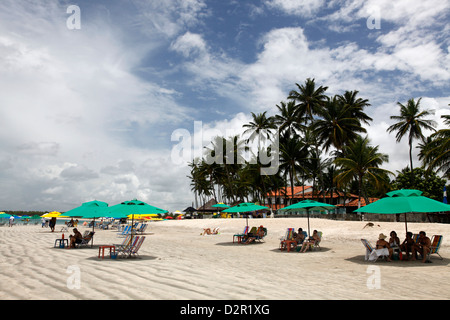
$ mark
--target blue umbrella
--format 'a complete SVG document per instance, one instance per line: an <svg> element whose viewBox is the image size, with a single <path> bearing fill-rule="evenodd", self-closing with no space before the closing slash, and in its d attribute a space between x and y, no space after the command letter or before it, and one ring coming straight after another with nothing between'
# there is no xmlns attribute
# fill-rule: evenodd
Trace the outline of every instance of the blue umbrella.
<svg viewBox="0 0 450 320"><path fill-rule="evenodd" d="M448 204L447 197L446 185L445 187L444 185L443 199L443 203Z"/></svg>

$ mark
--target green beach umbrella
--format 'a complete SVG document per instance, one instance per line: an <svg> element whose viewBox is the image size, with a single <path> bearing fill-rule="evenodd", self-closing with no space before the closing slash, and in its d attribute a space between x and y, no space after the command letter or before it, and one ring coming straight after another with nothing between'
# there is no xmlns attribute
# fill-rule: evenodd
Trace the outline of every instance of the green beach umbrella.
<svg viewBox="0 0 450 320"><path fill-rule="evenodd" d="M385 214L405 214L405 227L407 233L407 219L406 214L416 212L421 213L450 212L450 205L429 198L421 195L423 192L419 190L406 189L392 191L387 193L387 197L383 198L356 210L353 212Z"/></svg>
<svg viewBox="0 0 450 320"><path fill-rule="evenodd" d="M85 202L80 206L70 210L64 213L64 216L72 218L93 219L93 232L95 225L95 219L101 218L110 217L108 203L101 201L95 200L93 201ZM91 248L93 245L93 239L92 237Z"/></svg>
<svg viewBox="0 0 450 320"><path fill-rule="evenodd" d="M134 199L130 201L125 201L119 204L110 207L110 212L113 216L115 215L119 217L123 217L124 218L130 215L134 218L134 216L140 215L159 214L163 214L168 213L168 211L148 204L142 201Z"/></svg>
<svg viewBox="0 0 450 320"><path fill-rule="evenodd" d="M246 213L256 211L266 210L270 210L270 208L263 206L257 205L253 203L242 203L224 210L221 212L232 213ZM248 227L248 215L246 215L247 218L246 221Z"/></svg>
<svg viewBox="0 0 450 320"><path fill-rule="evenodd" d="M223 203L218 203L213 205L212 206L212 207L217 208L227 208L231 207Z"/></svg>
<svg viewBox="0 0 450 320"><path fill-rule="evenodd" d="M306 211L307 215L308 225L308 235L311 235L310 231L309 212L311 210L321 210L321 211L334 209L336 207L333 205L324 203L312 200L304 200L297 203L291 205L284 208L279 209L279 211L294 212L302 212Z"/></svg>
<svg viewBox="0 0 450 320"><path fill-rule="evenodd" d="M77 217L75 218L93 219L97 218L108 217L109 210L108 203L101 201L96 200L92 201L86 202L80 206L70 210L64 213L64 216L70 217L72 218Z"/></svg>

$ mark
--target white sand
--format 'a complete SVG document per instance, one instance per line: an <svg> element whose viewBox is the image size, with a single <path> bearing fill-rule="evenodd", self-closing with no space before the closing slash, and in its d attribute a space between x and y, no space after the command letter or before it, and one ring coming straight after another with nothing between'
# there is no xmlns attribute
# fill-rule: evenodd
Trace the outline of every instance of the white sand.
<svg viewBox="0 0 450 320"><path fill-rule="evenodd" d="M337 221L322 219L311 219L311 230L316 229L323 231L322 250L304 253L279 251L279 239L288 227L308 229L306 218L249 219L250 226L264 225L269 229L264 243L245 245L232 243L233 234L242 232L245 225L245 219L213 219L151 222L146 234L146 239L140 251L141 259L98 259L98 245L118 243L123 239L117 237L117 232L110 230L97 230L93 248L67 249L53 248L55 240L61 237L61 232L50 233L50 229L33 226L0 227L0 299L206 299L224 300L239 299L416 299L424 297L446 299L450 298L449 246L450 224L408 223L408 230L414 233L425 230L430 237L434 234L443 234L444 238L440 253L444 260L440 260L438 256L433 256L431 265L416 261L401 261L368 263L364 261L365 250L359 239L366 238L374 244L380 232L387 234L395 229L403 241L405 230L405 223L374 222L379 226L362 229L367 222ZM199 234L207 227L220 227L220 234L205 236ZM80 270L80 288L73 288L71 280L76 269ZM79 227L82 232L87 228Z"/></svg>

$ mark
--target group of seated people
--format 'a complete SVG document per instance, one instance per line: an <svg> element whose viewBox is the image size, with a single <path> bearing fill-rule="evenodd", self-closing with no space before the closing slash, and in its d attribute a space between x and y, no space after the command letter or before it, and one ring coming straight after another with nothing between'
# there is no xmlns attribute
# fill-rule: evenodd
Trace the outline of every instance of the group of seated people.
<svg viewBox="0 0 450 320"><path fill-rule="evenodd" d="M417 253L421 253L420 254L422 258L422 262L426 262L427 256L431 249L431 242L430 238L426 236L426 231L419 231L419 236L417 242L414 241L412 232L406 232L406 237L404 241L400 243L400 240L395 231L391 231L389 241L386 241L387 236L382 233L379 236L375 249L388 249L389 254L386 261L391 261L394 253L394 250L398 251L399 255L403 257L402 261L403 260L413 260L413 261L417 259ZM405 252L405 255L400 253Z"/></svg>
<svg viewBox="0 0 450 320"><path fill-rule="evenodd" d="M267 231L266 227L265 229L262 225L260 227L256 229L255 227L250 230L247 234L242 237L241 243L246 244L248 244L254 242L254 241L263 239L265 236Z"/></svg>
<svg viewBox="0 0 450 320"><path fill-rule="evenodd" d="M306 232L304 232L302 228L298 228L297 232L293 231L293 240L296 241L296 244L299 249L298 252L300 252L304 253L305 252L314 245L320 243L321 239L317 230L314 230L312 236L308 237Z"/></svg>

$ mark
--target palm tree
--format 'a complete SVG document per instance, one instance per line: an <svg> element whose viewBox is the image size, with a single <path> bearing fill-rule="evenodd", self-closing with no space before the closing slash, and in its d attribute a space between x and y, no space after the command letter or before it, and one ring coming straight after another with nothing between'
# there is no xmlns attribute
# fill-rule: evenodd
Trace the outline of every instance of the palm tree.
<svg viewBox="0 0 450 320"><path fill-rule="evenodd" d="M275 115L274 118L275 124L279 125L279 131L282 132L287 131L291 134L296 133L296 131L304 129L303 121L298 122L296 102L292 100L287 103L283 102L284 101L280 102L280 105L276 105L280 114Z"/></svg>
<svg viewBox="0 0 450 320"><path fill-rule="evenodd" d="M412 184L414 180L413 175L412 144L414 139L419 139L423 140L424 138L422 131L424 129L435 131L436 122L432 120L424 119L427 116L434 114L434 111L428 110L420 111L420 105L421 99L420 97L416 103L414 98L410 98L405 106L399 102L396 103L400 106L400 116L391 116L390 118L398 121L388 128L389 133L396 131L396 139L398 144L405 135L408 135L409 150L411 179Z"/></svg>
<svg viewBox="0 0 450 320"><path fill-rule="evenodd" d="M258 151L260 147L261 140L270 139L271 130L275 130L277 128L274 121L274 117L267 117L266 115L267 111L262 113L256 114L252 112L253 121L247 124L242 125L245 128L249 128L244 131L244 134L250 133L250 135L246 142L253 141L258 136Z"/></svg>
<svg viewBox="0 0 450 320"><path fill-rule="evenodd" d="M433 170L442 171L447 178L450 179L450 115L443 115L440 117L444 119L444 123L447 127L436 132L431 135L422 146L420 154L419 152L419 157L428 168L428 170Z"/></svg>
<svg viewBox="0 0 450 320"><path fill-rule="evenodd" d="M355 180L358 182L358 207L360 207L364 178L370 179L379 186L382 184L387 182L383 173L392 174L394 173L379 167L384 163L388 161L388 155L384 154L378 152L378 146L374 147L369 145L369 141L368 137L363 138L359 135L355 140L344 147L344 153L345 157L336 158L334 161L336 165L340 167L340 171L336 178L337 185L340 187ZM364 196L367 204L368 200L366 193Z"/></svg>
<svg viewBox="0 0 450 320"><path fill-rule="evenodd" d="M331 99L329 98L320 113L321 118L316 119L312 126L312 130L316 133L320 143L323 144L326 151L332 146L339 150L347 143L354 140L361 132L365 133L366 131L360 124L360 123L351 110L351 106L339 100L340 99L336 96Z"/></svg>
<svg viewBox="0 0 450 320"><path fill-rule="evenodd" d="M289 173L290 182L291 190L291 204L293 203L294 191L294 178L297 172L301 172L303 170L303 166L301 164L302 161L308 158L308 151L307 147L300 139L298 135L291 136L286 134L281 137L280 142L280 169L284 170L285 173Z"/></svg>
<svg viewBox="0 0 450 320"><path fill-rule="evenodd" d="M337 96L338 100L346 106L347 106L350 113L350 117L354 118L365 123L365 124L369 124L369 120L370 121L374 120L370 117L363 111L365 107L370 106L370 104L367 99L357 98L356 97L359 91L355 90L356 91L347 91L342 95Z"/></svg>
<svg viewBox="0 0 450 320"><path fill-rule="evenodd" d="M322 109L327 99L325 92L329 87L318 86L320 87L316 88L315 79L308 78L303 85L296 84L298 91L292 90L290 92L288 98L293 100L297 102L297 118L298 123L302 123L306 118L311 124L314 120L313 115L319 115L322 113ZM324 185L321 167L319 157L318 169L319 167L319 178L321 182L321 188L324 189ZM319 147L317 142L315 148L316 154L319 155Z"/></svg>
<svg viewBox="0 0 450 320"><path fill-rule="evenodd" d="M298 91L294 90L290 91L288 98L296 102L298 122L301 123L305 118L311 121L313 120L313 116L319 114L322 107L326 101L327 97L326 98L325 91L329 88L321 86L316 89L315 79L308 78L303 85L296 84Z"/></svg>

